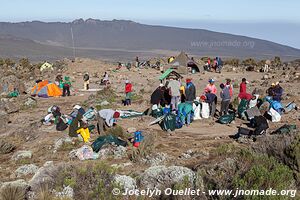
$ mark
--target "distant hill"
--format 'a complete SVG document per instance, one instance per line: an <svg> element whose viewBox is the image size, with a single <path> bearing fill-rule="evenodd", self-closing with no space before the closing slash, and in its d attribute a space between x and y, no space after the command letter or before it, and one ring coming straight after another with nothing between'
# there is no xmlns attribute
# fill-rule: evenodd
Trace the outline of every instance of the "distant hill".
<svg viewBox="0 0 300 200"><path fill-rule="evenodd" d="M121 20L105 21L90 19L85 20L81 19L68 23L55 22L47 23L38 21L15 23L0 22L0 43L1 47L5 44L4 49L0 48L0 55L12 55L17 56L22 55L30 57L35 56L55 57L72 56L72 44L71 29L72 27L77 56L98 57L118 57L118 53L122 58L138 55L141 50L142 55L157 54L159 49L160 54L165 51L185 51L191 54L201 56L207 56L240 57L269 58L279 56L286 60L290 60L300 58L300 50L287 46L268 41L247 37L210 31L201 29L190 29L160 26L156 26L140 24L132 21Z"/></svg>

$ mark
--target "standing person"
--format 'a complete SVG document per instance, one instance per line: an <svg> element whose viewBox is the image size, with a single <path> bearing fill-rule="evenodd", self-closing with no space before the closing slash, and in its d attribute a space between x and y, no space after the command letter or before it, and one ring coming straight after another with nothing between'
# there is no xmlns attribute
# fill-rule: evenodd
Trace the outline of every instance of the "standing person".
<svg viewBox="0 0 300 200"><path fill-rule="evenodd" d="M207 62L208 69L212 68L211 67L211 61L210 57L208 57Z"/></svg>
<svg viewBox="0 0 300 200"><path fill-rule="evenodd" d="M139 68L140 63L139 60L138 55L135 60L135 64L136 68Z"/></svg>
<svg viewBox="0 0 300 200"><path fill-rule="evenodd" d="M213 79L209 79L208 83L209 82L210 83L206 86L205 91L209 91L207 90L212 91L210 92L216 95L217 93L217 89L214 83L215 83L215 80Z"/></svg>
<svg viewBox="0 0 300 200"><path fill-rule="evenodd" d="M243 78L241 83L240 86L240 92L238 96L240 99L245 99L249 101L251 98L252 100L252 95L248 93L247 92L247 85L249 82L245 79L247 78Z"/></svg>
<svg viewBox="0 0 300 200"><path fill-rule="evenodd" d="M98 133L99 135L105 131L106 127L112 127L116 121L116 119L120 117L120 113L114 110L110 109L103 109L98 112L96 116L97 122L97 127Z"/></svg>
<svg viewBox="0 0 300 200"><path fill-rule="evenodd" d="M226 79L226 85L224 86L228 87L231 99L233 96L233 85L231 83L231 79Z"/></svg>
<svg viewBox="0 0 300 200"><path fill-rule="evenodd" d="M84 83L84 90L89 90L89 78L90 78L88 73L85 73L83 77Z"/></svg>
<svg viewBox="0 0 300 200"><path fill-rule="evenodd" d="M196 98L196 89L190 78L189 78L187 79L186 80L186 86L185 93L186 99L186 103L191 105L192 108L193 104L193 103ZM191 112L187 114L187 125L190 125L191 119Z"/></svg>
<svg viewBox="0 0 300 200"><path fill-rule="evenodd" d="M131 105L132 89L132 84L128 81L130 80L126 80L125 83L125 100L124 104L125 106L130 105Z"/></svg>
<svg viewBox="0 0 300 200"><path fill-rule="evenodd" d="M178 105L180 97L180 91L181 83L179 81L172 78L170 78L170 80L168 84L168 86L171 97L172 110L178 110Z"/></svg>
<svg viewBox="0 0 300 200"><path fill-rule="evenodd" d="M231 100L230 92L229 87L225 86L222 82L222 84L220 84L220 88L223 90L220 92L220 96L222 100L221 103L220 116L228 114L229 105Z"/></svg>
<svg viewBox="0 0 300 200"><path fill-rule="evenodd" d="M165 92L165 88L163 84L160 84L158 88L151 94L151 98L150 102L153 106L154 105L156 104L159 108L159 104L160 105L164 107L165 103L164 92Z"/></svg>
<svg viewBox="0 0 300 200"><path fill-rule="evenodd" d="M70 88L71 86L70 77L66 76L64 77L63 88L63 96L70 96Z"/></svg>
<svg viewBox="0 0 300 200"><path fill-rule="evenodd" d="M274 94L273 95L273 100L280 102L282 98L283 92L284 91L282 87L280 86L279 82L276 82L276 84L273 90Z"/></svg>
<svg viewBox="0 0 300 200"><path fill-rule="evenodd" d="M215 94L211 93L211 90L206 90L205 96L206 98L205 102L209 104L210 116L213 117L215 116L216 109L217 97Z"/></svg>
<svg viewBox="0 0 300 200"><path fill-rule="evenodd" d="M216 59L214 59L213 64L213 68L215 71L216 72L218 64Z"/></svg>

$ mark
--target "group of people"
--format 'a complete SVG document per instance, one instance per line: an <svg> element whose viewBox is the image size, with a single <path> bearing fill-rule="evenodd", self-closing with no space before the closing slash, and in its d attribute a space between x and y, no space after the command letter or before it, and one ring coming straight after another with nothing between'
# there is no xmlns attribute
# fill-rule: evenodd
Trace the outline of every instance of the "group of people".
<svg viewBox="0 0 300 200"><path fill-rule="evenodd" d="M62 96L70 96L71 94L70 90L72 85L70 79L70 77L69 76L65 76L63 79L62 74L61 76L60 74L56 76L55 81L56 85L60 88L61 88L63 92L62 91Z"/></svg>
<svg viewBox="0 0 300 200"><path fill-rule="evenodd" d="M206 62L204 67L206 71L210 71L214 70L213 71L221 73L222 68L223 66L223 62L221 58L219 57L214 58L212 62L210 57L208 57L207 62Z"/></svg>

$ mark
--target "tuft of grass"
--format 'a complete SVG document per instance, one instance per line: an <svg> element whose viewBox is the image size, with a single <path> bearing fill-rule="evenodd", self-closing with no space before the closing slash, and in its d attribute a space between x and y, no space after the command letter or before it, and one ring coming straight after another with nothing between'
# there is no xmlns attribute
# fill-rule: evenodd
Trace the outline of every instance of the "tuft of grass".
<svg viewBox="0 0 300 200"><path fill-rule="evenodd" d="M10 186L5 186L7 187L2 188L0 192L0 199L3 200L24 200L26 197L26 192L24 188L20 187Z"/></svg>

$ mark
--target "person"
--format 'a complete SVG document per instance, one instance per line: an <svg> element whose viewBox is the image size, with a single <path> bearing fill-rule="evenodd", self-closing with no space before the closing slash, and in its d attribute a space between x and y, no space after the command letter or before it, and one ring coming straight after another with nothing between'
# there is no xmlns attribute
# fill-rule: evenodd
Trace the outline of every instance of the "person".
<svg viewBox="0 0 300 200"><path fill-rule="evenodd" d="M85 73L83 77L84 83L84 90L89 90L89 78L90 78L88 73Z"/></svg>
<svg viewBox="0 0 300 200"><path fill-rule="evenodd" d="M63 88L63 95L61 96L70 96L70 88L71 86L70 77L66 76L64 77Z"/></svg>
<svg viewBox="0 0 300 200"><path fill-rule="evenodd" d="M205 88L205 92L208 91L212 91L210 92L216 95L217 93L217 89L215 85L214 86L215 80L213 79L209 79L208 83L209 81L209 83Z"/></svg>
<svg viewBox="0 0 300 200"><path fill-rule="evenodd" d="M205 98L205 102L209 104L210 116L213 117L215 116L216 109L217 97L214 93L211 92L211 90L206 90L205 94L206 100Z"/></svg>
<svg viewBox="0 0 300 200"><path fill-rule="evenodd" d="M233 85L231 83L231 79L226 79L226 87L230 88L229 89L230 96L232 99L233 95Z"/></svg>
<svg viewBox="0 0 300 200"><path fill-rule="evenodd" d="M259 97L260 95L259 96L258 91L256 87L252 93L252 97L250 101L249 102L248 107L249 109L254 107L257 106Z"/></svg>
<svg viewBox="0 0 300 200"><path fill-rule="evenodd" d="M238 97L241 99L245 99L249 101L251 98L252 100L252 95L248 93L247 92L247 85L249 82L245 79L247 78L243 78L241 83L240 86L240 91Z"/></svg>
<svg viewBox="0 0 300 200"><path fill-rule="evenodd" d="M55 83L58 87L62 88L62 86L63 78L61 74L58 74L55 79Z"/></svg>
<svg viewBox="0 0 300 200"><path fill-rule="evenodd" d="M102 82L105 86L106 85L109 83L109 76L107 72L105 72L103 76Z"/></svg>
<svg viewBox="0 0 300 200"><path fill-rule="evenodd" d="M228 114L229 105L231 100L230 92L229 87L225 86L226 85L222 83L221 85L220 83L220 88L223 90L220 92L220 96L222 100L221 102L220 115L220 116Z"/></svg>
<svg viewBox="0 0 300 200"><path fill-rule="evenodd" d="M274 88L276 84L274 82L273 84L272 82L271 87L269 87L266 91L267 95L271 97L275 96L274 95Z"/></svg>
<svg viewBox="0 0 300 200"><path fill-rule="evenodd" d="M183 85L181 85L180 90L180 102L183 103L186 101L185 90L185 86Z"/></svg>
<svg viewBox="0 0 300 200"><path fill-rule="evenodd" d="M99 135L104 132L104 130L108 127L112 127L116 122L116 118L117 120L120 116L120 113L114 110L110 109L103 109L99 111L96 116L97 122L97 127L98 133Z"/></svg>
<svg viewBox="0 0 300 200"><path fill-rule="evenodd" d="M263 70L263 72L268 73L269 71L269 65L267 61L266 60Z"/></svg>
<svg viewBox="0 0 300 200"><path fill-rule="evenodd" d="M217 72L221 73L222 67L223 67L223 63L220 57L216 57L217 64L216 71Z"/></svg>
<svg viewBox="0 0 300 200"><path fill-rule="evenodd" d="M153 105L155 105L160 106L158 105L164 106L165 104L165 100L164 96L165 88L163 84L161 83L157 89L156 87L156 89L151 95L150 103Z"/></svg>
<svg viewBox="0 0 300 200"><path fill-rule="evenodd" d="M192 84L192 79L188 78L187 77L186 82L185 94L186 100L185 98L186 102L186 103L191 105L192 108L193 104L193 103L196 98L196 89L193 83ZM191 121L192 114L191 112L187 114L187 125L190 125Z"/></svg>
<svg viewBox="0 0 300 200"><path fill-rule="evenodd" d="M126 80L125 83L125 99L124 104L125 106L130 105L131 105L132 88L132 84L128 81L130 80Z"/></svg>
<svg viewBox="0 0 300 200"><path fill-rule="evenodd" d="M178 105L180 97L180 89L181 85L179 81L172 78L170 78L170 80L168 84L169 91L171 96L171 102L173 112L174 110L178 110Z"/></svg>
<svg viewBox="0 0 300 200"><path fill-rule="evenodd" d="M211 66L211 60L209 56L207 60L207 66L209 70Z"/></svg>
<svg viewBox="0 0 300 200"><path fill-rule="evenodd" d="M137 58L136 56L135 63L136 68L139 68L140 64L138 56Z"/></svg>
<svg viewBox="0 0 300 200"><path fill-rule="evenodd" d="M212 68L216 71L214 72L216 72L218 64L216 59L214 59L213 66Z"/></svg>
<svg viewBox="0 0 300 200"><path fill-rule="evenodd" d="M273 94L274 92L273 96L273 100L280 102L282 98L283 92L283 88L281 87L279 82L276 82L276 85L274 87Z"/></svg>

